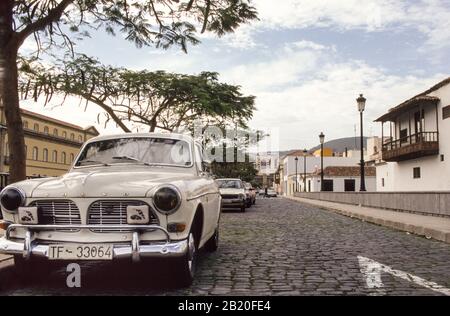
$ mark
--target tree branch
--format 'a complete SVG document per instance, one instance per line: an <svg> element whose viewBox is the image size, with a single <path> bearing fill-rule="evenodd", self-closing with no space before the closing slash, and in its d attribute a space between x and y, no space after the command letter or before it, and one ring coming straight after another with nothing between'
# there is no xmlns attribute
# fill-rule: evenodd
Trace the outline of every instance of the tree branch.
<svg viewBox="0 0 450 316"><path fill-rule="evenodd" d="M49 25L59 20L67 7L75 0L62 0L59 4L50 10L47 15L26 26L22 31L16 33L16 39L18 47L22 44L29 35L38 31L42 30Z"/></svg>

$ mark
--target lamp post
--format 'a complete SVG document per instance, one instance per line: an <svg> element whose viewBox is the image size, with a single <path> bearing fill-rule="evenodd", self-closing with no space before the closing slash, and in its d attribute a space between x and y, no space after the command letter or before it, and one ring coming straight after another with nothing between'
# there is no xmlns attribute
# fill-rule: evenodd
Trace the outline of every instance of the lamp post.
<svg viewBox="0 0 450 316"><path fill-rule="evenodd" d="M306 161L307 149L305 149L303 150L304 162L304 169L303 180L304 190L302 191L306 192Z"/></svg>
<svg viewBox="0 0 450 316"><path fill-rule="evenodd" d="M323 191L324 189L324 180L323 163L323 147L325 136L322 131L321 134L319 136L321 147L321 175L320 173L321 179L321 190L319 191Z"/></svg>
<svg viewBox="0 0 450 316"><path fill-rule="evenodd" d="M296 175L295 178L295 192L298 192L298 157L296 157L295 160L296 167L295 168Z"/></svg>
<svg viewBox="0 0 450 316"><path fill-rule="evenodd" d="M365 168L364 170L365 165L363 153L363 112L365 108L366 99L363 96L363 94L359 94L361 95L356 99L357 103L358 110L360 114L360 147L361 151L360 170L360 176L361 174L360 183L360 191L362 192L366 191L365 184Z"/></svg>

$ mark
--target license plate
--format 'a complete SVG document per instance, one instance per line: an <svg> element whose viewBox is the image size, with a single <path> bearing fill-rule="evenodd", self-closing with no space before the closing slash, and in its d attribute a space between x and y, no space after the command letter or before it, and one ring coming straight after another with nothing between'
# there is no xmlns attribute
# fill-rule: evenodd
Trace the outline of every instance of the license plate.
<svg viewBox="0 0 450 316"><path fill-rule="evenodd" d="M54 245L49 245L48 256L50 260L113 260L113 246L109 244L56 244Z"/></svg>

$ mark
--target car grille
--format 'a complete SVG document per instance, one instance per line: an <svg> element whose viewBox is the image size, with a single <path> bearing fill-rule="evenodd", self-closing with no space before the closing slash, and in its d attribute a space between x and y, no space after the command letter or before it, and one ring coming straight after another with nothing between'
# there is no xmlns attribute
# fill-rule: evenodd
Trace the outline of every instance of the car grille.
<svg viewBox="0 0 450 316"><path fill-rule="evenodd" d="M39 224L48 225L77 225L81 224L80 212L77 206L73 201L69 200L41 200L32 202L29 206L38 208L38 216ZM70 230L67 231L77 231L68 229Z"/></svg>
<svg viewBox="0 0 450 316"><path fill-rule="evenodd" d="M222 195L222 198L225 199L238 199L239 197L238 195L226 194Z"/></svg>
<svg viewBox="0 0 450 316"><path fill-rule="evenodd" d="M106 200L104 201L97 201L92 204L89 208L88 215L88 224L93 225L124 225L124 229L94 229L91 231L98 232L120 232L127 231L126 227L127 223L127 206L136 206L149 205L144 202L132 200L124 200L112 201ZM159 221L157 217L151 207L149 207L149 212L150 220L148 225L159 225Z"/></svg>

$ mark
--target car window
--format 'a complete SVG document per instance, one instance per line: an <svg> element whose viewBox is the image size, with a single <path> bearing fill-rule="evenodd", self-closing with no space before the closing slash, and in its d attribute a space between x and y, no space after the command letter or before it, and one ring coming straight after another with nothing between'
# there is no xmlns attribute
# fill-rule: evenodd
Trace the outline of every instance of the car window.
<svg viewBox="0 0 450 316"><path fill-rule="evenodd" d="M242 183L240 180L219 180L217 181L220 188L230 188L239 189L243 188Z"/></svg>
<svg viewBox="0 0 450 316"><path fill-rule="evenodd" d="M186 141L166 138L158 138L139 137L135 138L125 138L104 140L90 143L85 146L76 163L75 166L84 166L98 164L142 163L149 164L165 165L184 166L190 166L192 163L192 159L189 145Z"/></svg>

